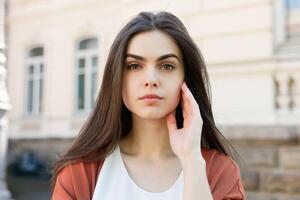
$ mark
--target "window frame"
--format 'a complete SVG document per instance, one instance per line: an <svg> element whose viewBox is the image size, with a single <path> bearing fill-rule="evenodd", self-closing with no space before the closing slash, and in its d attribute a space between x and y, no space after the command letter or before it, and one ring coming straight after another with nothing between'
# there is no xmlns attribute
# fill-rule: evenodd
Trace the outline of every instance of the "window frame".
<svg viewBox="0 0 300 200"><path fill-rule="evenodd" d="M286 4L285 0L274 0L273 23L273 28L274 26L273 33L273 53L275 57L279 59L292 58L296 58L300 56L299 49L300 51L299 45L300 47L300 41L296 40L298 39L292 40L288 38L288 33L286 28L287 22L287 14Z"/></svg>
<svg viewBox="0 0 300 200"><path fill-rule="evenodd" d="M26 51L25 72L25 90L24 95L25 93L24 103L25 101L24 109L24 113L25 117L29 117L40 116L44 113L44 98L45 76L44 51L44 47L42 46L38 46L36 47L30 48L30 49ZM32 111L29 111L29 81L33 81L32 92ZM31 51L38 48L42 48L42 54L37 56L30 56ZM31 75L29 71L30 66L33 66L33 71ZM42 82L42 86L40 86L40 81ZM42 66L42 73L41 70L40 72L41 68L40 66Z"/></svg>
<svg viewBox="0 0 300 200"><path fill-rule="evenodd" d="M94 92L94 95L91 90L92 86L92 74L95 73L97 78L96 77L96 82L94 87L97 88L98 77L99 69L98 71L99 61L98 51L99 49L99 40L96 36L92 36L90 37L85 37L80 39L76 42L75 49L75 85L74 83L75 95L74 110L75 114L85 114L89 112L92 108L92 95L95 99L96 97L96 88ZM78 104L79 102L79 74L84 74L84 104L83 109L80 109ZM89 39L95 39L96 43L95 48L80 49L80 43ZM83 70L78 68L80 58L85 60L85 66ZM97 59L97 65L93 67L92 64L92 60L95 56ZM95 104L95 100L94 98L94 102Z"/></svg>

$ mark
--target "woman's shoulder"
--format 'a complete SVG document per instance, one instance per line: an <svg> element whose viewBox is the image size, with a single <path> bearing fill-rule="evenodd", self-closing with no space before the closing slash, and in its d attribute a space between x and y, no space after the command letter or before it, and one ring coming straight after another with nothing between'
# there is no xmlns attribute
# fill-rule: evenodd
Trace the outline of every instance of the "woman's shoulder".
<svg viewBox="0 0 300 200"><path fill-rule="evenodd" d="M239 166L231 157L224 154L214 149L202 149L202 155L206 162L206 171L211 190L213 191L213 194L216 199L245 199L245 194L243 185Z"/></svg>
<svg viewBox="0 0 300 200"><path fill-rule="evenodd" d="M206 163L206 170L208 178L208 179L213 185L222 180L222 182L230 182L239 181L241 178L240 168L238 164L229 156L214 149L205 149L201 151L204 159L205 159Z"/></svg>
<svg viewBox="0 0 300 200"><path fill-rule="evenodd" d="M73 178L77 180L88 179L92 179L93 177L97 177L97 175L102 166L104 161L102 160L98 160L100 161L93 161L89 162L83 161L78 161L70 163L64 166L60 173L58 174L60 175L62 179L67 178Z"/></svg>
<svg viewBox="0 0 300 200"><path fill-rule="evenodd" d="M89 199L93 193L95 185L97 181L98 175L103 164L103 160L99 160L101 161L97 161L89 162L79 161L67 164L62 169L58 174L52 196L52 200L61 199Z"/></svg>
<svg viewBox="0 0 300 200"><path fill-rule="evenodd" d="M215 149L204 149L204 148L200 151L202 151L202 155L203 157L206 162L206 164L209 169L214 168L218 169L219 168L226 167L227 169L238 170L239 170L239 167L235 160L234 160L229 156L223 153L218 151Z"/></svg>

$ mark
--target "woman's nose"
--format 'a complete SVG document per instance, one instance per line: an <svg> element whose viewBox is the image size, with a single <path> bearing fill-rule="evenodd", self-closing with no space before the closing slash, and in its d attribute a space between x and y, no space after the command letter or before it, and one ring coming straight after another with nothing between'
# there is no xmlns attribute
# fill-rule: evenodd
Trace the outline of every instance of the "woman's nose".
<svg viewBox="0 0 300 200"><path fill-rule="evenodd" d="M158 85L158 80L157 75L155 71L155 69L150 69L149 71L148 69L146 74L145 81L145 86L148 87L157 87Z"/></svg>

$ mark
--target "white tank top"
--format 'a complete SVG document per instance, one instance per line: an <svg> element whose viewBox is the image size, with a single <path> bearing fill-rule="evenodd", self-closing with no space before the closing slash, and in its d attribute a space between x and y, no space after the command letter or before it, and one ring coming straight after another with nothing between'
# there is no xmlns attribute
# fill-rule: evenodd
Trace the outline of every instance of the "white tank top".
<svg viewBox="0 0 300 200"><path fill-rule="evenodd" d="M183 186L183 174L182 170L174 184L168 189L162 192L150 192L143 189L138 186L131 178L129 174L123 161L119 146L118 145L114 152L107 157L104 162L99 174L95 188L92 200L182 200Z"/></svg>

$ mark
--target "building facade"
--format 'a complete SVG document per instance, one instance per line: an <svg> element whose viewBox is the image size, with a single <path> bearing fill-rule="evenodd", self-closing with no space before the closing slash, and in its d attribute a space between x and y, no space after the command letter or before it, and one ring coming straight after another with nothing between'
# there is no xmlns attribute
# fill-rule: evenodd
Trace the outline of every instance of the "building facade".
<svg viewBox="0 0 300 200"><path fill-rule="evenodd" d="M212 105L216 122L225 135L237 146L246 162L246 166L243 172L247 193L250 199L266 198L281 199L292 197L296 199L300 192L300 188L295 184L300 182L300 151L299 146L300 124L300 3L295 0L233 0L221 1L195 0L181 1L115 0L111 1L95 0L10 0L8 16L8 91L11 98L12 109L8 112L9 124L8 131L10 140L9 151L9 163L26 148L38 151L42 159L50 164L62 150L66 148L79 131L91 110L100 87L104 67L108 52L114 38L124 24L141 11L170 11L181 19L201 51L207 65L212 89ZM282 178L288 174L292 177L290 183Z"/></svg>
<svg viewBox="0 0 300 200"><path fill-rule="evenodd" d="M6 64L6 50L5 29L6 25L5 21L6 11L6 1L2 0L0 2L0 199L7 200L11 199L11 195L8 189L5 181L6 175L5 170L6 172L6 158L8 139L7 131L8 123L6 115L7 111L11 108L7 91L6 83L7 79L6 80L7 75Z"/></svg>

